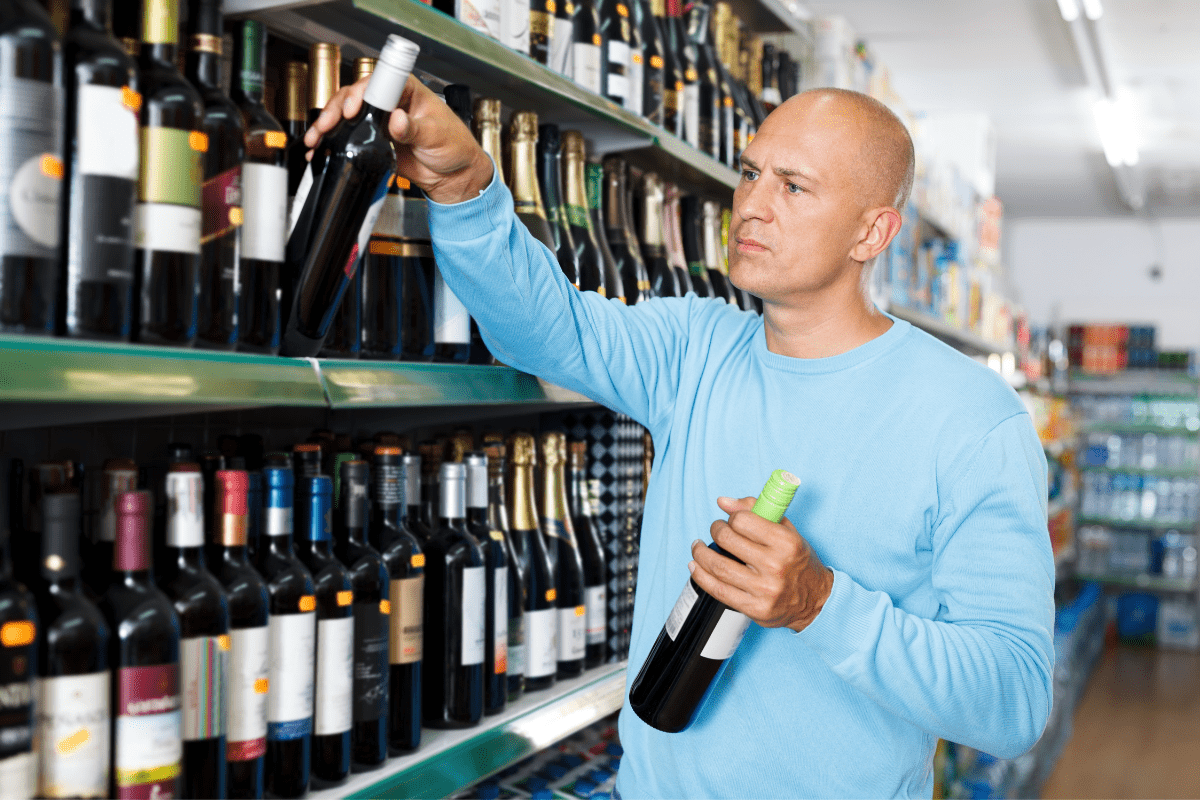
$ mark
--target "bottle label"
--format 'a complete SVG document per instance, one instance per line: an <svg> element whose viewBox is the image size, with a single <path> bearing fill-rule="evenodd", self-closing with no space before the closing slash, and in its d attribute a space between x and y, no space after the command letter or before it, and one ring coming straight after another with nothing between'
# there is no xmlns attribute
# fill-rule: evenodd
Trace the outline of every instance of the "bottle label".
<svg viewBox="0 0 1200 800"><path fill-rule="evenodd" d="M434 311L435 343L440 344L470 344L470 316L466 308L444 281L440 268L437 268L434 279Z"/></svg>
<svg viewBox="0 0 1200 800"><path fill-rule="evenodd" d="M498 41L501 37L500 16L500 0L455 0L455 17L469 27Z"/></svg>
<svg viewBox="0 0 1200 800"><path fill-rule="evenodd" d="M387 194L387 189L390 176L380 182L375 195L359 230L356 242L349 255L343 271L347 278L352 280L363 257L368 251L369 241L383 207Z"/></svg>
<svg viewBox="0 0 1200 800"><path fill-rule="evenodd" d="M391 609L389 624L389 656L391 664L405 664L419 662L423 656L423 591L424 575L389 581L389 597Z"/></svg>
<svg viewBox="0 0 1200 800"><path fill-rule="evenodd" d="M557 609L558 623L558 660L563 661L577 660L584 657L586 650L586 606L580 606Z"/></svg>
<svg viewBox="0 0 1200 800"><path fill-rule="evenodd" d="M0 254L36 258L54 258L59 241L60 199L63 169L59 131L62 122L60 89L50 83L7 75L0 83L0 129L7 131L0 144Z"/></svg>
<svg viewBox="0 0 1200 800"><path fill-rule="evenodd" d="M152 203L138 203L135 212L135 246L140 249L191 254L200 254L201 213L199 209L176 205Z"/></svg>
<svg viewBox="0 0 1200 800"><path fill-rule="evenodd" d="M228 635L187 638L180 641L180 667L183 690L182 736L185 741L195 741L218 737L225 734L225 676L230 640Z"/></svg>
<svg viewBox="0 0 1200 800"><path fill-rule="evenodd" d="M507 674L512 675L524 675L526 668L525 617L523 613L517 617L509 619L507 625L508 638L507 649Z"/></svg>
<svg viewBox="0 0 1200 800"><path fill-rule="evenodd" d="M600 94L602 90L601 81L601 54L599 45L578 42L574 42L572 46L573 64L573 78L577 84L595 93Z"/></svg>
<svg viewBox="0 0 1200 800"><path fill-rule="evenodd" d="M537 678L555 674L557 669L558 637L558 628L556 618L556 609L549 608L532 611L527 611L525 615L526 625L526 677Z"/></svg>
<svg viewBox="0 0 1200 800"><path fill-rule="evenodd" d="M128 179L91 175L81 175L76 178L81 191L72 192L71 203L72 244L68 252L68 270L72 280L96 282L105 281L130 281L133 277L134 222L135 212L136 182Z"/></svg>
<svg viewBox="0 0 1200 800"><path fill-rule="evenodd" d="M628 73L630 58L630 49L627 43L614 38L608 41L608 79L607 92L608 96L619 98L622 103L629 95L629 84L630 78Z"/></svg>
<svg viewBox="0 0 1200 800"><path fill-rule="evenodd" d="M36 786L36 759L31 752L34 744L34 703L35 686L32 672L36 651L33 644L37 629L31 621L11 621L3 625L4 634L14 633L13 638L5 637L5 641L13 643L0 648L0 760L0 777L13 777L14 783L0 783L3 794L8 794L10 785L13 793L28 786L28 792L19 796L30 797Z"/></svg>
<svg viewBox="0 0 1200 800"><path fill-rule="evenodd" d="M241 258L283 263L287 236L287 168L267 164L247 163L243 167L242 181L243 209L244 218L241 245Z"/></svg>
<svg viewBox="0 0 1200 800"><path fill-rule="evenodd" d="M352 699L354 656L353 651L354 617L320 620L317 625L316 703L315 708L314 731L316 735L341 734L352 727Z"/></svg>
<svg viewBox="0 0 1200 800"><path fill-rule="evenodd" d="M607 630L606 605L606 586L599 586L585 587L586 629L586 644L600 644L605 642Z"/></svg>
<svg viewBox="0 0 1200 800"><path fill-rule="evenodd" d="M684 85L683 95L684 137L688 144L696 148L701 147L700 112L700 85L694 81Z"/></svg>
<svg viewBox="0 0 1200 800"><path fill-rule="evenodd" d="M548 66L555 71L569 78L573 78L573 65L572 50L574 31L573 19L556 17L552 20L550 28Z"/></svg>
<svg viewBox="0 0 1200 800"><path fill-rule="evenodd" d="M269 619L270 659L268 706L268 740L290 740L302 738L312 732L314 666L316 627L316 614L311 611L298 614L271 614Z"/></svg>
<svg viewBox="0 0 1200 800"><path fill-rule="evenodd" d="M590 224L590 220L587 209L581 206L566 204L565 206L569 224L576 227L585 228Z"/></svg>
<svg viewBox="0 0 1200 800"><path fill-rule="evenodd" d="M747 616L732 609L725 608L718 622L701 652L702 657L720 661L731 657L739 645L751 621Z"/></svg>
<svg viewBox="0 0 1200 800"><path fill-rule="evenodd" d="M779 106L782 102L782 97L779 89L775 87L763 87L761 99L764 105Z"/></svg>
<svg viewBox="0 0 1200 800"><path fill-rule="evenodd" d="M104 671L85 675L43 678L39 680L38 707L38 747L40 770L38 795L46 798L103 797L108 793L110 720L110 672Z"/></svg>
<svg viewBox="0 0 1200 800"><path fill-rule="evenodd" d="M312 165L310 161L305 167L301 180L298 185L289 210L288 225L287 229L289 238L295 227L305 204L314 182Z"/></svg>
<svg viewBox="0 0 1200 800"><path fill-rule="evenodd" d="M265 754L267 730L267 703L270 686L269 626L235 629L230 632L231 644L228 676L229 702L227 733L227 761L243 761L258 758Z"/></svg>
<svg viewBox="0 0 1200 800"><path fill-rule="evenodd" d="M493 638L493 647L494 655L492 669L495 674L502 674L508 671L508 572L507 567L501 567L493 570L494 581Z"/></svg>
<svg viewBox="0 0 1200 800"><path fill-rule="evenodd" d="M201 206L201 187L203 183L202 157L208 146L206 136L200 132L164 127L144 127L141 131L141 144L139 170L139 199L142 203L171 204L199 210Z"/></svg>
<svg viewBox="0 0 1200 800"><path fill-rule="evenodd" d="M0 783L4 788L3 796L15 798L28 798L33 797L37 787L36 770L38 765L35 754L31 752L25 752L0 759Z"/></svg>
<svg viewBox="0 0 1200 800"><path fill-rule="evenodd" d="M529 10L530 52L538 50L546 50L549 46L551 38L554 17L550 14L543 10Z"/></svg>
<svg viewBox="0 0 1200 800"><path fill-rule="evenodd" d="M118 677L114 756L115 775L119 798L177 797L176 785L181 766L183 748L181 736L182 715L179 688L179 669L177 663L144 667L126 667L119 670Z"/></svg>
<svg viewBox="0 0 1200 800"><path fill-rule="evenodd" d="M641 53L633 52L630 57L629 76L629 91L624 108L640 116L643 112L644 78L644 65Z"/></svg>
<svg viewBox="0 0 1200 800"><path fill-rule="evenodd" d="M240 165L214 176L202 184L202 220L201 245L232 232L243 223L241 187L242 169Z"/></svg>
<svg viewBox="0 0 1200 800"><path fill-rule="evenodd" d="M82 85L78 87L76 121L78 170L80 175L112 177L134 182L139 178L139 149L138 114L142 100L137 92L128 87Z"/></svg>
<svg viewBox="0 0 1200 800"><path fill-rule="evenodd" d="M698 599L698 595L690 578L689 579L672 610L665 624L665 629L672 641L676 639L693 606Z"/></svg>
<svg viewBox="0 0 1200 800"><path fill-rule="evenodd" d="M484 663L485 655L486 585L486 567L466 567L463 568L461 656L461 666L466 666Z"/></svg>
<svg viewBox="0 0 1200 800"><path fill-rule="evenodd" d="M353 715L355 720L377 720L386 713L388 698L389 631L390 601L373 601L354 603L354 660L353 685L354 708ZM388 607L388 613L383 612L385 602Z"/></svg>
<svg viewBox="0 0 1200 800"><path fill-rule="evenodd" d="M504 44L520 53L530 54L531 30L531 4L526 0L500 0L503 5L500 11L502 38Z"/></svg>
<svg viewBox="0 0 1200 800"><path fill-rule="evenodd" d="M390 192L386 196L373 231L373 235L408 240L427 242L431 239L428 224L428 212L427 201L420 197L410 197Z"/></svg>

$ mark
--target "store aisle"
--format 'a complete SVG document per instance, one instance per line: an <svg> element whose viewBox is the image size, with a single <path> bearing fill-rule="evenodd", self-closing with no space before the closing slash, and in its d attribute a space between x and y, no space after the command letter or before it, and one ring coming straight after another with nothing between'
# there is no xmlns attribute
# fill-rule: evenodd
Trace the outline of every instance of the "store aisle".
<svg viewBox="0 0 1200 800"><path fill-rule="evenodd" d="M1200 654L1126 648L1109 648L1104 654L1077 710L1073 732L1054 771L1043 788L1042 798L1200 798L1200 771L1195 768L1196 753L1200 752Z"/></svg>

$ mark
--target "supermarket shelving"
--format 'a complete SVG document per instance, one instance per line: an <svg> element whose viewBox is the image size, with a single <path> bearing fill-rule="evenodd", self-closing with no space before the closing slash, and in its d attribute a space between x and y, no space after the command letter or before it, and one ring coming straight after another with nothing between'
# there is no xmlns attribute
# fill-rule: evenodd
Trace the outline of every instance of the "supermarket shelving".
<svg viewBox="0 0 1200 800"><path fill-rule="evenodd" d="M1196 467L1184 468L1151 468L1129 467L1111 467L1085 464L1079 467L1082 472L1095 472L1111 474L1133 474L1145 476L1171 478L1195 478L1200 472Z"/></svg>
<svg viewBox="0 0 1200 800"><path fill-rule="evenodd" d="M995 342L971 332L956 327L925 313L889 303L886 311L896 317L905 320L957 348L971 355L984 355L1001 354L1014 351L1014 347L1011 343Z"/></svg>
<svg viewBox="0 0 1200 800"><path fill-rule="evenodd" d="M1083 426L1082 432L1087 433L1105 432L1138 434L1143 433L1152 433L1160 435L1173 435L1196 436L1198 431L1184 426L1166 426L1148 423L1105 421L1090 422Z"/></svg>
<svg viewBox="0 0 1200 800"><path fill-rule="evenodd" d="M1161 370L1129 370L1112 374L1093 374L1073 370L1069 376L1069 392L1084 394L1124 394L1153 397L1196 397L1200 392L1200 379L1186 373Z"/></svg>
<svg viewBox="0 0 1200 800"><path fill-rule="evenodd" d="M1150 519L1122 519L1106 517L1080 516L1077 520L1077 525L1091 525L1148 530L1171 530L1190 531L1196 528L1196 521L1165 521Z"/></svg>
<svg viewBox="0 0 1200 800"><path fill-rule="evenodd" d="M1141 589L1146 591L1170 593L1195 593L1198 588L1197 580L1187 580L1167 578L1160 575L1144 574L1133 575L1089 574L1078 573L1074 576L1080 581L1093 581L1112 586Z"/></svg>
<svg viewBox="0 0 1200 800"><path fill-rule="evenodd" d="M444 797L471 785L533 754L620 709L625 692L626 664L607 665L591 670L580 677L559 682L550 690L526 695L495 717L486 717L478 727L459 730L422 730L422 744L417 753L389 760L378 770L354 774L344 784L308 794L315 800L331 800L335 798Z"/></svg>

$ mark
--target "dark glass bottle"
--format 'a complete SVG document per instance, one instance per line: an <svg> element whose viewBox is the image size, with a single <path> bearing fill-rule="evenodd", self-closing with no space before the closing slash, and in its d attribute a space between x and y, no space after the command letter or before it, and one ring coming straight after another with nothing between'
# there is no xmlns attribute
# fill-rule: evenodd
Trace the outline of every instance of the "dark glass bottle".
<svg viewBox="0 0 1200 800"><path fill-rule="evenodd" d="M657 13L653 10L655 4L666 6L661 0L633 0L634 8L643 49L642 107L639 112L654 125L666 126L667 81L669 74L667 61L669 55ZM673 115L670 121L674 122Z"/></svg>
<svg viewBox="0 0 1200 800"><path fill-rule="evenodd" d="M420 541L428 538L428 534L422 531L420 522L422 497L422 456L412 453L402 455L403 471L403 484L404 502L406 507L405 524L408 530Z"/></svg>
<svg viewBox="0 0 1200 800"><path fill-rule="evenodd" d="M545 211L555 242L554 249L559 265L570 282L579 288L579 272L578 257L572 237L565 205L562 198L562 185L560 169L560 141L558 125L543 124L538 127L537 144L538 178L541 194L545 201Z"/></svg>
<svg viewBox="0 0 1200 800"><path fill-rule="evenodd" d="M534 468L536 461L536 445L534 437L527 433L516 433L509 438L507 447L511 462L511 549L522 564L524 583L525 692L547 689L555 683L557 670L558 643L555 576L539 526L535 499Z"/></svg>
<svg viewBox="0 0 1200 800"><path fill-rule="evenodd" d="M484 553L486 575L484 685L484 713L489 716L503 711L507 702L508 639L509 565L511 558L503 532L491 526L488 513L488 462L486 454L479 452L465 454L466 478L466 522L468 531L476 538Z"/></svg>
<svg viewBox="0 0 1200 800"><path fill-rule="evenodd" d="M500 434L484 434L485 452L488 459L488 501L487 516L489 528L502 532L508 553L507 604L507 694L509 703L516 701L524 693L525 673L525 631L524 627L525 585L524 568L513 544L507 509L505 475L507 449Z"/></svg>
<svg viewBox="0 0 1200 800"><path fill-rule="evenodd" d="M707 265L704 258L703 233L703 216L702 201L696 195L685 195L680 198L680 214L682 225L682 244L693 289L698 296L712 298L717 296L708 274Z"/></svg>
<svg viewBox="0 0 1200 800"><path fill-rule="evenodd" d="M676 43L673 19L667 13L667 0L650 0L650 8L658 30L662 48L661 53L663 61L663 93L662 124L666 131L680 138L684 138L684 122L685 100L684 96L685 80L684 69Z"/></svg>
<svg viewBox="0 0 1200 800"><path fill-rule="evenodd" d="M486 577L485 557L477 541L465 527L465 469L464 464L449 462L441 465L438 528L426 545L425 603L425 659L427 668L424 672L422 707L425 726L437 728L462 728L477 725L482 716L484 700Z"/></svg>
<svg viewBox="0 0 1200 800"><path fill-rule="evenodd" d="M775 45L764 42L762 58L762 80L763 86L760 100L764 109L768 114L783 102L778 79L778 60Z"/></svg>
<svg viewBox="0 0 1200 800"><path fill-rule="evenodd" d="M313 442L305 442L293 446L292 459L292 467L296 479L314 477L322 473L322 449L320 444Z"/></svg>
<svg viewBox="0 0 1200 800"><path fill-rule="evenodd" d="M572 24L572 77L576 83L598 95L603 95L607 90L607 77L606 66L607 50L603 36L599 10L595 0L576 0Z"/></svg>
<svg viewBox="0 0 1200 800"><path fill-rule="evenodd" d="M517 216L534 237L552 251L556 249L557 244L545 209L545 205L539 185L536 158L536 151L538 132L538 116L531 111L517 111L512 114L510 133L510 187ZM499 105L497 101L495 105L498 123Z"/></svg>
<svg viewBox="0 0 1200 800"><path fill-rule="evenodd" d="M643 116L645 85L645 45L642 38L641 19L641 9L636 1L625 3L629 28L629 91L625 104L625 108L639 117Z"/></svg>
<svg viewBox="0 0 1200 800"><path fill-rule="evenodd" d="M83 573L86 584L96 596L104 595L112 576L113 551L117 528L117 513L116 502L121 493L136 490L138 473L136 464L130 459L108 459L103 463L101 471L100 507L92 528L92 540L86 551L86 559Z"/></svg>
<svg viewBox="0 0 1200 800"><path fill-rule="evenodd" d="M361 307L360 356L367 359L392 360L400 358L402 347L402 295L403 255L407 250L403 237L405 203L401 187L407 183L394 174L388 184L388 188L382 209L371 236L361 269Z"/></svg>
<svg viewBox="0 0 1200 800"><path fill-rule="evenodd" d="M420 498L421 506L419 515L414 519L410 519L410 526L423 544L434 535L437 527L440 488L438 478L443 457L442 445L436 441L427 440L419 443L418 450L421 461L420 466Z"/></svg>
<svg viewBox="0 0 1200 800"><path fill-rule="evenodd" d="M573 525L584 574L585 636L586 645L585 666L591 668L602 664L606 659L607 625L607 591L608 579L607 560L598 530L592 525L593 512L588 494L587 479L587 443L583 441L570 441L569 446L569 477L568 481L570 517Z"/></svg>
<svg viewBox="0 0 1200 800"><path fill-rule="evenodd" d="M618 300L622 303L628 303L632 297L636 299L636 285L626 287L615 259L608 245L608 238L604 235L603 204L604 178L603 168L600 164L589 162L586 166L588 212L592 229L596 234L596 243L604 266L605 282L610 297Z"/></svg>
<svg viewBox="0 0 1200 800"><path fill-rule="evenodd" d="M569 130L563 132L562 163L565 214L578 266L578 289L585 291L595 291L605 297L609 296L604 263L588 209L585 142L581 132Z"/></svg>
<svg viewBox="0 0 1200 800"><path fill-rule="evenodd" d="M278 293L287 234L287 206L288 172L286 166L287 135L280 124L263 105L264 74L266 70L266 28L260 21L246 20L237 24L234 35L233 63L236 70L231 97L241 113L245 130L245 160L242 170L242 198L243 220L239 254L238 350L273 354L279 350L281 328Z"/></svg>
<svg viewBox="0 0 1200 800"><path fill-rule="evenodd" d="M701 230L705 268L716 297L736 307L739 303L737 291L729 281L726 273L722 268L722 248L720 236L720 208L714 201L704 201L702 208Z"/></svg>
<svg viewBox="0 0 1200 800"><path fill-rule="evenodd" d="M681 0L667 0L668 46L676 58L676 68L679 111L678 133L689 145L702 150L702 124L701 78L694 48L687 36L687 30L682 17Z"/></svg>
<svg viewBox="0 0 1200 800"><path fill-rule="evenodd" d="M402 225L395 258L400 296L400 359L408 361L430 361L434 358L435 338L435 282L436 268L428 226L427 200L419 189L412 187L406 179L396 176L397 185L401 192L402 211L400 215Z"/></svg>
<svg viewBox="0 0 1200 800"><path fill-rule="evenodd" d="M642 254L648 270L651 289L655 297L682 297L686 292L686 285L681 285L679 275L667 260L662 224L663 206L663 187L656 173L650 172L642 177L642 191L638 193L640 214L640 242Z"/></svg>
<svg viewBox="0 0 1200 800"><path fill-rule="evenodd" d="M290 468L267 466L264 471L266 494L263 539L258 549L257 569L266 581L269 595L269 615L268 626L270 659L267 738L264 785L266 792L277 797L299 798L307 792L309 784L315 667L316 607L311 574L293 552L293 474Z"/></svg>
<svg viewBox="0 0 1200 800"><path fill-rule="evenodd" d="M327 474L299 479L299 488L296 494L296 527L300 536L299 557L312 574L317 609L316 666L312 752L312 773L315 783L330 785L341 781L350 773L354 651L354 594L347 571L334 555L331 548L332 480Z"/></svg>
<svg viewBox="0 0 1200 800"><path fill-rule="evenodd" d="M141 53L138 62L138 88L142 94L140 168L135 228L136 261L135 292L138 321L135 335L140 342L188 347L196 339L202 218L201 202L205 155L211 145L204 130L204 105L198 92L180 73L176 65L179 0L144 0Z"/></svg>
<svg viewBox="0 0 1200 800"><path fill-rule="evenodd" d="M575 5L573 0L563 0L563 2L556 2L553 11L549 36L547 66L568 78L574 78L574 57L573 59ZM530 0L535 7L540 0Z"/></svg>
<svg viewBox="0 0 1200 800"><path fill-rule="evenodd" d="M389 593L389 574L378 551L367 542L369 521L369 467L365 461L351 460L340 463L341 478L338 507L335 517L335 553L348 570L354 596L353 725L351 739L352 762L357 767L370 769L384 762L388 752L389 626L391 611Z"/></svg>
<svg viewBox="0 0 1200 800"><path fill-rule="evenodd" d="M68 149L64 189L66 200L62 234L65 284L61 305L66 335L82 338L128 340L131 334L134 254L133 227L138 175L138 112L141 105L135 63L112 36L110 26L112 0L72 0L69 29L62 43L66 83L65 145Z"/></svg>
<svg viewBox="0 0 1200 800"><path fill-rule="evenodd" d="M716 159L720 160L724 108L718 68L708 46L709 19L710 9L705 4L692 0L685 8L687 39L686 47L691 55L698 75L699 99L699 149Z"/></svg>
<svg viewBox="0 0 1200 800"><path fill-rule="evenodd" d="M626 176L626 163L618 157L605 158L603 166L603 181L602 212L603 228L609 249L626 292L626 302L631 305L649 299L650 283L635 241L629 239L630 225L625 214Z"/></svg>
<svg viewBox="0 0 1200 800"><path fill-rule="evenodd" d="M112 8L112 26L113 34L120 44L124 52L136 61L140 51L141 42L139 36L142 10L139 3L118 3L114 2Z"/></svg>
<svg viewBox="0 0 1200 800"><path fill-rule="evenodd" d="M586 652L586 612L583 567L567 501L565 472L566 442L564 433L551 431L542 434L539 443L541 475L541 530L550 560L555 569L557 631L558 641L557 670L559 678L575 676L583 671Z"/></svg>
<svg viewBox="0 0 1200 800"><path fill-rule="evenodd" d="M288 138L286 150L286 165L288 177L287 200L287 212L289 221L293 210L293 200L308 165L306 156L308 149L304 142L304 136L308 127L307 117L309 72L307 63L300 61L288 61L285 66L285 95L284 99L285 127Z"/></svg>
<svg viewBox="0 0 1200 800"><path fill-rule="evenodd" d="M603 54L601 60L601 70L604 78L602 95L619 106L625 107L629 99L631 79L630 75L632 28L628 7L623 0L600 0L599 5L600 34L603 44Z"/></svg>
<svg viewBox="0 0 1200 800"><path fill-rule="evenodd" d="M180 623L170 600L155 586L150 557L150 523L152 500L149 491L124 492L116 498L117 532L113 555L113 579L99 605L111 630L109 660L115 673L111 685L112 731L112 768L108 797L155 796L178 797L183 747L181 736Z"/></svg>
<svg viewBox="0 0 1200 800"><path fill-rule="evenodd" d="M0 130L0 181L5 190L0 209L0 332L50 335L56 326L62 222L60 195L62 190L63 80L59 38L48 15L35 0L17 0L7 5L0 19L0 86L6 98Z"/></svg>

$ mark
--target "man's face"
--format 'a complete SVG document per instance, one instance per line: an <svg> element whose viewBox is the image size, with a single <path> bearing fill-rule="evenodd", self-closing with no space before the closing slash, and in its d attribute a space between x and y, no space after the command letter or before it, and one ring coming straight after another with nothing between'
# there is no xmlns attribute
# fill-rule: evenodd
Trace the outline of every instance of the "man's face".
<svg viewBox="0 0 1200 800"><path fill-rule="evenodd" d="M863 124L846 105L833 99L799 97L773 112L742 156L742 176L734 194L729 246L729 274L735 285L771 302L799 296L815 297L825 288L845 280L859 281L858 265L849 253L864 232L867 207L855 168L862 150Z"/></svg>

